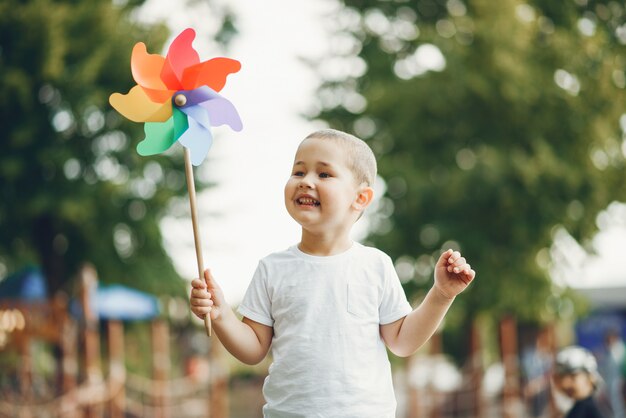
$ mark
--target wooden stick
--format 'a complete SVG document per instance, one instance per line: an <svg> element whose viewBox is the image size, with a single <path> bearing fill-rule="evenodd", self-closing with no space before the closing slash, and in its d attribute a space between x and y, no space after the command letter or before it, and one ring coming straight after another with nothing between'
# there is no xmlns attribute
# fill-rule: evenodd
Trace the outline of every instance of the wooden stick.
<svg viewBox="0 0 626 418"><path fill-rule="evenodd" d="M185 171L188 189L190 204L193 230L199 277L201 280L204 276L204 270L200 236L198 222L195 187L193 172L190 156L190 152L187 147L183 147L184 151ZM208 336L212 336L212 331L210 314L207 314L204 319L206 332Z"/></svg>

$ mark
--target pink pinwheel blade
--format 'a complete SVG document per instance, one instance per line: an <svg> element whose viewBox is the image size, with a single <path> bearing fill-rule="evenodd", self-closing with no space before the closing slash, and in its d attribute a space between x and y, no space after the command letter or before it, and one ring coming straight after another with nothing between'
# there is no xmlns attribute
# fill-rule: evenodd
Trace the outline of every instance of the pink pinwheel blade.
<svg viewBox="0 0 626 418"><path fill-rule="evenodd" d="M161 73L161 79L166 84L169 89L178 90L184 89L182 83L184 70L189 67L199 63L199 58L198 53L192 48L192 42L195 37L195 31L189 27L176 37L170 46Z"/></svg>

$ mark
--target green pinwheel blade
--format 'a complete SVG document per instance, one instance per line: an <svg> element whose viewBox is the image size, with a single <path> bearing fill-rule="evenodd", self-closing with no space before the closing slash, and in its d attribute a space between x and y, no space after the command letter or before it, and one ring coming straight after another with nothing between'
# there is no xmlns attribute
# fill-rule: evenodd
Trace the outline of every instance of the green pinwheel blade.
<svg viewBox="0 0 626 418"><path fill-rule="evenodd" d="M175 130L175 126L174 117L171 117L164 122L146 122L144 125L145 139L137 145L137 151L139 155L146 156L158 154L163 152L170 148L177 139L174 134Z"/></svg>
<svg viewBox="0 0 626 418"><path fill-rule="evenodd" d="M187 130L189 126L188 119L187 115L174 107L173 111L173 115L174 135L173 134L174 140L178 140L183 133Z"/></svg>

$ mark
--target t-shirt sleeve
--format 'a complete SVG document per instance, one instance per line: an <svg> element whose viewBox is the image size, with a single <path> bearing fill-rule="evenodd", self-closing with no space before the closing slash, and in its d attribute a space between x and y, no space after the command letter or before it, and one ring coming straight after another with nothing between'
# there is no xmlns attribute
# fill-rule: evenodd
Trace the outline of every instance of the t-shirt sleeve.
<svg viewBox="0 0 626 418"><path fill-rule="evenodd" d="M265 267L261 260L258 265L248 288L241 303L238 308L238 312L245 317L264 325L272 327L275 322L271 314L271 299L269 295L269 291L267 285L267 273Z"/></svg>
<svg viewBox="0 0 626 418"><path fill-rule="evenodd" d="M388 255L384 260L384 280L382 298L379 310L379 321L382 326L396 321L409 314L413 310L408 301L392 262Z"/></svg>

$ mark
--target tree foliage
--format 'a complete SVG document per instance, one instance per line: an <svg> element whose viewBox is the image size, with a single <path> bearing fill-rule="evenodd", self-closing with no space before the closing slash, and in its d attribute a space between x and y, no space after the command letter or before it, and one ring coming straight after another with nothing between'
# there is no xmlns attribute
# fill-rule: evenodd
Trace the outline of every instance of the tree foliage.
<svg viewBox="0 0 626 418"><path fill-rule="evenodd" d="M49 293L68 288L72 276L83 262L94 263L102 281L124 283L152 292L181 292L184 287L163 247L159 221L173 198L187 194L180 148L167 155L144 158L138 156L134 148L143 135L142 125L126 121L108 105L108 96L113 92L127 92L133 84L130 71L130 53L135 42L144 41L151 52L159 53L169 33L164 25L142 24L131 20L132 14L144 1L115 2L100 0L87 2L40 0L29 1L7 0L0 3L0 124L2 128L0 147L0 264L5 275L29 263L40 263L49 282ZM205 184L199 180L197 186L200 190Z"/></svg>
<svg viewBox="0 0 626 418"><path fill-rule="evenodd" d="M370 240L393 256L408 293L417 294L430 285L433 263L442 247L459 247L477 272L477 283L455 305L450 322L459 324L476 312L513 313L526 320L544 320L558 315L552 302L561 295L549 280L546 261L555 231L561 227L582 242L596 231L595 216L613 200L624 200L624 125L626 49L625 7L614 1L535 1L439 0L395 1L345 0L345 8L336 16L335 58L318 65L326 80L319 92L320 111L315 116L338 128L348 130L367 140L379 156L379 172L386 182L386 193L373 220L374 229Z"/></svg>

